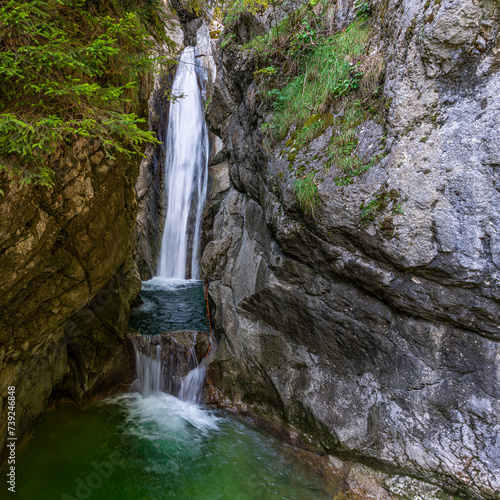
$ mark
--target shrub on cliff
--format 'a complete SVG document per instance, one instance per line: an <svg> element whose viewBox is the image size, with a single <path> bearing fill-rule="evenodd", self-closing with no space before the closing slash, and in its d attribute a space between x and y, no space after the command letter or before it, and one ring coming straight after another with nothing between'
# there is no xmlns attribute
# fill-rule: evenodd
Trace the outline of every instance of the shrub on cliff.
<svg viewBox="0 0 500 500"><path fill-rule="evenodd" d="M162 57L152 57L152 52L162 46L168 48L174 44L165 34L164 26L167 15L160 0L97 1L93 0L0 0L0 96L0 172L5 170L13 181L46 185L51 183L53 174L45 159L61 142L80 136L99 139L109 154L123 153L128 155L142 150L145 142L157 142L155 135L145 129L144 120L133 113L140 89L140 81Z"/></svg>

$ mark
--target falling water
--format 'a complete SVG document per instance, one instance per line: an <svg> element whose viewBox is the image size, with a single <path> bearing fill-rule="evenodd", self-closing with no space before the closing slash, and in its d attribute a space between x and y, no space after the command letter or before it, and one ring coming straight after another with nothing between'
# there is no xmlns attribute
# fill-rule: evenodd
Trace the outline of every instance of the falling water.
<svg viewBox="0 0 500 500"><path fill-rule="evenodd" d="M135 383L135 389L146 397L160 392L163 388L162 364L161 357L161 347L158 345L151 349L149 355L141 352L137 345L135 345L136 363L136 373L137 377Z"/></svg>
<svg viewBox="0 0 500 500"><path fill-rule="evenodd" d="M190 354L190 360L194 360L196 365L181 381L181 387L178 396L181 400L199 404L201 398L201 394L205 377L206 369L206 363L203 362L198 365L196 354L193 347Z"/></svg>
<svg viewBox="0 0 500 500"><path fill-rule="evenodd" d="M193 279L199 278L199 264L201 221L207 192L208 136L204 118L202 89L205 83L205 72L198 61L195 48L187 47L180 56L179 63L173 84L173 94L181 97L170 104L166 143L165 182L165 196L167 207L157 278L184 279L189 275ZM177 396L183 400L195 403L199 403L206 370L205 362L199 365L194 349L191 349L187 365L177 358L164 352L154 337L145 336L141 341L135 341L137 373L134 389L145 396L165 392ZM164 282L162 286L168 287L172 285ZM188 263L189 255L192 261Z"/></svg>
<svg viewBox="0 0 500 500"><path fill-rule="evenodd" d="M144 336L134 338L134 344L136 360L136 379L132 386L132 390L141 393L145 398L163 392L176 396L181 400L193 403L200 403L207 363L207 358L199 364L194 347L191 348L187 362L183 361L183 354L179 352L176 356L171 354L166 357L162 351L162 346L158 343L157 336Z"/></svg>
<svg viewBox="0 0 500 500"><path fill-rule="evenodd" d="M187 278L189 273L187 266L189 247L191 247L191 278L195 279L199 278L200 226L207 189L208 138L206 123L204 119L202 93L201 88L205 80L205 73L196 56L194 47L187 47L181 55L173 86L173 94L183 96L176 101L171 103L167 133L165 173L165 195L167 203L167 211L158 269L158 276L170 278ZM194 231L190 231L189 226L194 217Z"/></svg>

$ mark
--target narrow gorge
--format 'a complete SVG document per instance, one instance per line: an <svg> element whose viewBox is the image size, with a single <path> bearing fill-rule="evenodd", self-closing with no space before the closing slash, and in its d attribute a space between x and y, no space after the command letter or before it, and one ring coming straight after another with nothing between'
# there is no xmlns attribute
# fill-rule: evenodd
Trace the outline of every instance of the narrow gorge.
<svg viewBox="0 0 500 500"><path fill-rule="evenodd" d="M62 87L47 90L49 79L69 85L72 99L62 123L84 116L74 128L48 141L37 136L39 129L63 130L53 115L34 124L40 91L24 116L32 135L19 132L21 112L5 98L0 118L6 140L0 140L0 393L3 498L50 499L262 499L273 498L411 500L500 499L500 137L497 126L500 115L500 3L496 0L244 0L225 3L153 2L147 9L138 1L120 7L68 0L66 7L27 1L32 16L68 16L89 32L67 52L83 56L66 75L37 80L31 88L44 89L44 100L63 93ZM16 39L14 26L25 26L19 1L8 20L3 2L0 21L8 34L0 52L19 56L42 35ZM15 441L15 493L8 489L12 436ZM7 82L18 77L5 58L0 61ZM96 62L75 73L95 53Z"/></svg>

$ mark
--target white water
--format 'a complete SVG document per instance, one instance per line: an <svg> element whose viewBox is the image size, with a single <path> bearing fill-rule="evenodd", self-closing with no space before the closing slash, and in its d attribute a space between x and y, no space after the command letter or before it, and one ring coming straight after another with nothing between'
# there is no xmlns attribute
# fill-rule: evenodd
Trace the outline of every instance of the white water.
<svg viewBox="0 0 500 500"><path fill-rule="evenodd" d="M169 360L162 360L161 346L156 344L154 337L144 336L139 346L134 340L136 360L136 378L131 389L140 393L145 397L156 396L162 393L168 393L176 396L183 401L194 403L200 403L206 369L206 363L198 364L195 349L191 348L187 366L192 367L185 377L178 377L176 360L171 355Z"/></svg>
<svg viewBox="0 0 500 500"><path fill-rule="evenodd" d="M165 195L167 202L166 218L157 273L159 277L176 278L199 278L200 240L202 213L207 191L208 135L204 117L202 93L199 86L205 81L205 72L200 66L200 59L195 57L195 48L188 47L182 53L173 85L173 94L184 96L170 105L166 145L165 182ZM187 264L189 247L192 249L190 272ZM194 217L194 231L190 231L190 218L192 223Z"/></svg>
<svg viewBox="0 0 500 500"><path fill-rule="evenodd" d="M194 403L199 403L201 398L201 394L205 377L206 369L206 365L202 362L199 366L194 349L192 347L190 355L190 362L192 362L196 365L181 381L181 386L178 397L182 400Z"/></svg>
<svg viewBox="0 0 500 500"><path fill-rule="evenodd" d="M164 387L162 369L162 362L160 357L161 353L161 349L159 345L153 349L149 356L140 352L135 344L136 364L136 372L137 378L134 384L135 389L146 397L151 395L160 393Z"/></svg>

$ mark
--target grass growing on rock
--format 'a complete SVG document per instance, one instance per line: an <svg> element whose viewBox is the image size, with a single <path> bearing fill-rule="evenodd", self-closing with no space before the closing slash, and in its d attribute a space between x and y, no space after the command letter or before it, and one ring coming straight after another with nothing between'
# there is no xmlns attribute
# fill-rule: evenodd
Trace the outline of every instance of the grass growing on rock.
<svg viewBox="0 0 500 500"><path fill-rule="evenodd" d="M383 110L380 95L381 80L384 70L383 58L377 51L369 48L373 29L371 23L369 2L358 0L355 4L356 17L352 23L340 30L336 21L337 6L335 0L310 0L271 28L267 33L256 37L238 50L247 52L245 57L251 56L255 64L254 76L261 101L273 112L261 126L269 150L286 140L280 154L288 159L290 173L297 176L294 191L303 209L310 215L314 213L304 201L302 187L308 185L313 191L312 180L304 170L310 167L295 167L296 157L314 139L320 136L328 129L332 129L331 140L322 155L324 173L331 171L335 174L334 182L338 185L346 185L380 159L379 155L364 163L356 154L357 147L356 128L370 118L380 120L380 115ZM230 29L226 36L231 36Z"/></svg>
<svg viewBox="0 0 500 500"><path fill-rule="evenodd" d="M293 189L301 208L306 216L313 216L316 208L320 202L318 187L315 180L313 171L295 180L293 185Z"/></svg>
<svg viewBox="0 0 500 500"><path fill-rule="evenodd" d="M275 111L271 123L273 139L277 141L284 139L287 135L292 125L296 125L302 131L297 138L305 141L312 138L310 118L317 116L322 117L327 114L335 100L343 97L359 87L362 74L358 69L360 65L355 62L355 58L361 55L370 31L364 22L359 22L350 26L343 32L327 38L314 50L303 58L302 65L303 71L289 82L281 91L268 93ZM328 120L323 120L326 126Z"/></svg>
<svg viewBox="0 0 500 500"><path fill-rule="evenodd" d="M367 226L386 211L390 210L390 214L382 219L380 223L380 230L388 237L393 237L395 228L392 215L399 214L404 214L400 202L400 193L397 189L386 190L381 188L368 203L360 205L361 214L360 221L360 226Z"/></svg>

